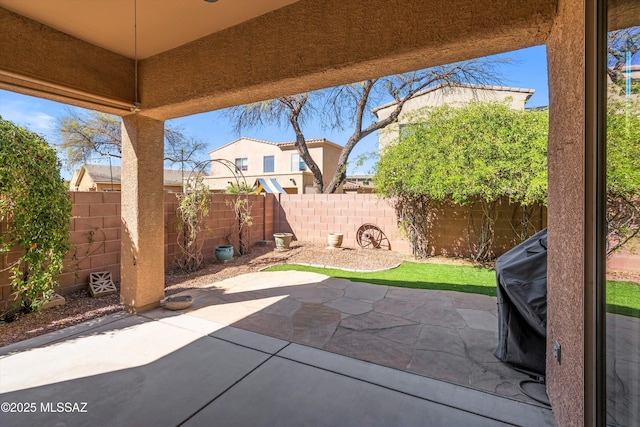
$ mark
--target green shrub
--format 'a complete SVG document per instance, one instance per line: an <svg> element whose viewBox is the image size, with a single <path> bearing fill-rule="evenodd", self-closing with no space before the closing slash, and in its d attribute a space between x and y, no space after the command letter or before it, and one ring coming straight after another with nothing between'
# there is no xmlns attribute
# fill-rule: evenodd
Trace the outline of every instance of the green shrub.
<svg viewBox="0 0 640 427"><path fill-rule="evenodd" d="M0 253L6 253L17 248L21 253L19 259L8 267L11 275L11 285L23 308L34 311L51 296L58 285L58 276L62 270L64 257L69 248L69 231L71 215L71 203L68 191L60 175L60 167L55 150L41 137L0 117L0 219L7 227L0 242Z"/></svg>

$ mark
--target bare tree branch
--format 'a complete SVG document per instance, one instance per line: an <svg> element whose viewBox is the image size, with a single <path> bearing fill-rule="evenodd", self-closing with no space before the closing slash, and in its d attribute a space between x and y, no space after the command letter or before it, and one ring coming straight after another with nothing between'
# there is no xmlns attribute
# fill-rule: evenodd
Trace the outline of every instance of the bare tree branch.
<svg viewBox="0 0 640 427"><path fill-rule="evenodd" d="M104 157L108 156L120 158L122 150L121 127L121 121L118 117L98 112L80 112L74 109L66 109L66 115L58 119L57 127L62 139L61 148L66 157L66 166L71 169L88 162L91 157L97 154ZM204 152L206 145L203 141L186 137L183 129L170 125L165 128L165 161L172 163L193 164L197 162Z"/></svg>
<svg viewBox="0 0 640 427"><path fill-rule="evenodd" d="M498 83L499 77L496 66L510 61L500 58L476 60L448 65L402 74L373 79L309 93L283 97L272 100L235 107L227 110L227 116L232 122L238 135L246 128L258 128L269 125L290 125L296 136L295 145L300 155L314 175L314 185L317 190L332 193L338 189L346 177L347 162L354 147L364 138L374 132L396 122L406 102L425 89L438 85L449 86L465 83L485 84ZM322 172L309 154L305 136L302 130L302 123L312 117L319 121L323 128L343 130L349 128L354 129L345 144L338 161L337 169L329 184L324 189ZM370 113L371 108L390 98L395 101L394 109L389 117L379 120ZM320 106L320 111L316 110L315 105Z"/></svg>

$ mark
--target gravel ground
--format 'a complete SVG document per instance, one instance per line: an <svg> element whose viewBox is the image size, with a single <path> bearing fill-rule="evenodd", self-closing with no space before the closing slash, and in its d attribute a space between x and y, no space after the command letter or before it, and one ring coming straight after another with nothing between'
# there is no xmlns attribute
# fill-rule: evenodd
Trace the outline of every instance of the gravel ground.
<svg viewBox="0 0 640 427"><path fill-rule="evenodd" d="M177 272L168 272L165 276L165 292L167 296L190 289L204 287L212 283L243 274L257 271L272 265L286 262L312 264L362 270L373 270L394 267L407 257L392 251L350 249L329 250L322 246L292 241L291 251L279 253L274 251L272 246L254 246L250 254L236 257L225 263L210 263L197 272L188 274ZM93 299L86 290L71 294L65 295L66 304L36 313L19 313L15 321L8 323L0 321L0 347L47 333L123 310L118 294Z"/></svg>
<svg viewBox="0 0 640 427"><path fill-rule="evenodd" d="M392 268L405 260L414 260L410 256L391 251L348 248L330 250L321 245L299 242L292 242L291 251L278 253L273 250L273 245L253 247L251 254L236 257L225 263L210 263L197 272L188 274L177 272L170 272L165 275L165 292L167 296L190 289L205 287L212 283L243 274L257 271L272 265L282 263L298 263L357 270L376 270ZM19 314L16 320L10 323L0 322L0 347L123 310L118 294L94 299L85 291L81 291L65 296L66 304L39 313ZM610 273L610 279L640 281L640 274L618 273ZM470 265L468 261L435 257L424 261Z"/></svg>

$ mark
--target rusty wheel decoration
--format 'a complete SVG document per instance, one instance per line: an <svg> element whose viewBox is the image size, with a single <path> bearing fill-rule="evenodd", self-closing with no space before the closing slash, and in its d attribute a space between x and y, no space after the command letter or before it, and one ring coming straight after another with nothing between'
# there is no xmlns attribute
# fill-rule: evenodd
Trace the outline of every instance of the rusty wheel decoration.
<svg viewBox="0 0 640 427"><path fill-rule="evenodd" d="M363 248L382 249L389 250L391 249L389 240L379 227L374 224L366 223L359 227L356 236L357 243Z"/></svg>

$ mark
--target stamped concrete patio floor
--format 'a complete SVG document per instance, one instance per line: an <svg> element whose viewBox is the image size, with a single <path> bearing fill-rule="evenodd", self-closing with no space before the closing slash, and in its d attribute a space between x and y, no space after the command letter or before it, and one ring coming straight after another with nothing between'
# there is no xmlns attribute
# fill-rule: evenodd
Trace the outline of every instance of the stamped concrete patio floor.
<svg viewBox="0 0 640 427"><path fill-rule="evenodd" d="M492 350L497 344L498 317L495 297L456 292L419 290L376 285L333 278L315 273L289 271L252 273L218 282L208 288L182 292L194 297L194 305L185 313L201 318L385 366L489 392L530 403L535 402L519 391L518 382L529 377L514 370L494 357Z"/></svg>

